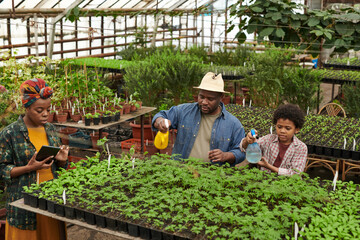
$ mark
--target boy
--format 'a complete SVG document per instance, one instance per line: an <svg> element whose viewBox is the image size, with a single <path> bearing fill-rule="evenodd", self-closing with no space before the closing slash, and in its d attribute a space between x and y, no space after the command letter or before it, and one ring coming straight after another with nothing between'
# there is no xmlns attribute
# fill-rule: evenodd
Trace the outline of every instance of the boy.
<svg viewBox="0 0 360 240"><path fill-rule="evenodd" d="M270 134L260 138L257 141L262 151L262 157L261 161L257 163L261 168L262 170L270 172L276 172L280 175L292 175L303 171L305 167L307 156L307 146L295 136L303 126L305 119L304 113L302 111L298 106L291 104L281 105L274 113L273 122L276 127L276 134ZM246 137L240 142L240 150L245 151L248 145L256 141L249 131Z"/></svg>

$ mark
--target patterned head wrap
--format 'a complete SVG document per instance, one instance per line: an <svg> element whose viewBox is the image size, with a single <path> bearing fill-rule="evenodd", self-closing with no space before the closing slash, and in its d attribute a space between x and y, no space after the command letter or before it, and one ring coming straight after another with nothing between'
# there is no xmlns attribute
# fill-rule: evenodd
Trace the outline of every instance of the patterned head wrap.
<svg viewBox="0 0 360 240"><path fill-rule="evenodd" d="M53 92L53 91L46 83L43 79L35 78L34 79L28 80L21 84L20 89L20 91L22 95L22 102L26 109L28 107L40 98L45 99L50 98Z"/></svg>

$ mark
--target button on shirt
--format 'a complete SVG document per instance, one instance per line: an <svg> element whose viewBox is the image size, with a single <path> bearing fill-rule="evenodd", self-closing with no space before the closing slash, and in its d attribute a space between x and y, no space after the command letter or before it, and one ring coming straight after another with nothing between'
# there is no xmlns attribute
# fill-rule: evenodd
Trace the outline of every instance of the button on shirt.
<svg viewBox="0 0 360 240"><path fill-rule="evenodd" d="M183 159L188 159L200 127L201 117L201 112L198 106L198 103L188 103L175 106L165 111L161 111L154 116L152 123L153 125L158 117L162 117L171 121L171 129L177 129L177 135L172 154L174 155L178 155ZM211 129L210 150L219 149L224 152L230 152L234 154L235 158L235 163L233 165L240 163L245 159L245 153L241 152L239 146L240 142L245 136L245 132L243 126L237 118L226 111L224 104L220 102L222 110L220 116L215 121ZM221 165L225 163L217 163Z"/></svg>

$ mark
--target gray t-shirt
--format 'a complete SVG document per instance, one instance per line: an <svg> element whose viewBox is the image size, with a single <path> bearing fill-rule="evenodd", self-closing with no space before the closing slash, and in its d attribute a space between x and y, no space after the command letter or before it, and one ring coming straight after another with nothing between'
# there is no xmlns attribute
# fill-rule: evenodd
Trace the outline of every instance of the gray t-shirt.
<svg viewBox="0 0 360 240"><path fill-rule="evenodd" d="M218 114L213 115L207 114L201 114L201 120L199 129L198 134L196 137L193 147L190 153L189 157L197 158L198 159L202 159L206 162L209 162L208 154L210 150L211 131L214 123L216 119L220 116L221 112Z"/></svg>

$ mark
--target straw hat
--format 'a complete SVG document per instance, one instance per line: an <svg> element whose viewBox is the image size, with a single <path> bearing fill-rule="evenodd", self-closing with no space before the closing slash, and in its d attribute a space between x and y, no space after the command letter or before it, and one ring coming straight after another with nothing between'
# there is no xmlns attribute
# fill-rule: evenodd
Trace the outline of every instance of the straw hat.
<svg viewBox="0 0 360 240"><path fill-rule="evenodd" d="M217 75L216 74L212 72L208 72L203 78L201 82L200 86L193 88L204 90L215 92L225 93L229 93L230 92L224 91L224 82L221 74Z"/></svg>

